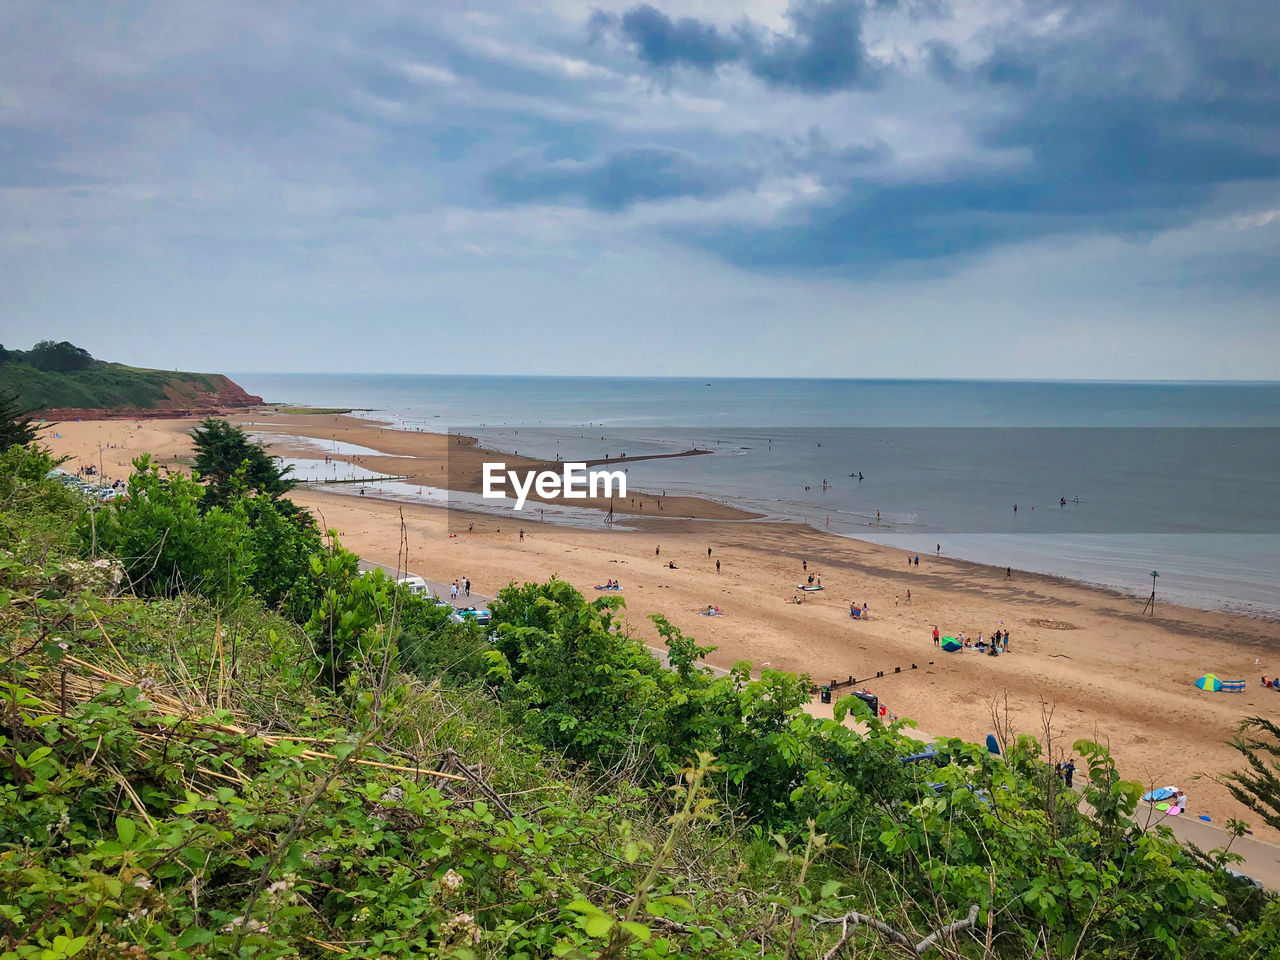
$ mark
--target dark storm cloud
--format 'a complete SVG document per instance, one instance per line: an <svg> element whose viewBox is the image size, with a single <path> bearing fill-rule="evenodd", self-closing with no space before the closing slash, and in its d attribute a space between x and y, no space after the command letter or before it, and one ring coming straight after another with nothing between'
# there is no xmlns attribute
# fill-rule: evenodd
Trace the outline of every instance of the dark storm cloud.
<svg viewBox="0 0 1280 960"><path fill-rule="evenodd" d="M989 108L969 114L968 133L979 149L1010 158L998 167L972 161L924 178L886 177L882 169L847 177L812 203L775 223L749 227L681 226L679 235L707 246L741 266L792 267L883 264L898 261L950 261L1006 244L1062 235L1093 233L1143 238L1193 223L1208 212L1231 212L1218 198L1226 187L1277 185L1280 180L1280 69L1276 66L1280 30L1261 4L1239 3L1234 11L1203 14L1193 7L1131 7L1099 22L1089 5L1071 9L1056 31L1005 29L988 53L965 60L953 45L936 41L921 47L924 74L961 94L984 98ZM866 54L846 53L847 73L832 67L829 87L858 74ZM855 23L840 30L797 30L797 36L839 36L836 46L858 36Z"/></svg>
<svg viewBox="0 0 1280 960"><path fill-rule="evenodd" d="M772 32L746 19L728 30L688 17L675 19L649 4L637 5L619 17L597 12L589 23L594 34L613 31L633 47L637 56L652 68L687 67L709 72L724 64L738 63L767 84L818 93L875 85L884 66L868 55L862 38L862 21L868 7L860 0L795 0L786 13L791 29L785 33Z"/></svg>

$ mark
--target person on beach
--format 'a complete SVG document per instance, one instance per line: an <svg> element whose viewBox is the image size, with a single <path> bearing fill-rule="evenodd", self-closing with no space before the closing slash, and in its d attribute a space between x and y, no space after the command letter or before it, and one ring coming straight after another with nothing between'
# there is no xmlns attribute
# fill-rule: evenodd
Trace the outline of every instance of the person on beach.
<svg viewBox="0 0 1280 960"><path fill-rule="evenodd" d="M471 592L471 581L467 578L464 577L463 583L464 587L465 594L469 599Z"/></svg>
<svg viewBox="0 0 1280 960"><path fill-rule="evenodd" d="M936 625L933 627L932 634L933 644L936 646L940 646L940 634L939 629Z"/></svg>
<svg viewBox="0 0 1280 960"><path fill-rule="evenodd" d="M457 580L455 579L451 585L450 590L450 600L456 600L459 592L459 585Z"/></svg>
<svg viewBox="0 0 1280 960"><path fill-rule="evenodd" d="M660 555L660 545L659 545L655 547L655 557L661 556Z"/></svg>
<svg viewBox="0 0 1280 960"><path fill-rule="evenodd" d="M919 555L916 555L914 559L914 563L917 568L919 567L920 561Z"/></svg>
<svg viewBox="0 0 1280 960"><path fill-rule="evenodd" d="M1073 780L1076 768L1074 763L1074 759L1070 758L1063 766L1063 775L1066 788L1073 789Z"/></svg>
<svg viewBox="0 0 1280 960"><path fill-rule="evenodd" d="M807 559L803 560L802 561L802 570L807 571Z"/></svg>
<svg viewBox="0 0 1280 960"><path fill-rule="evenodd" d="M906 592L906 605L910 605L912 601L911 591L909 588Z"/></svg>
<svg viewBox="0 0 1280 960"><path fill-rule="evenodd" d="M1005 580L1010 582L1012 578L1011 575L1011 567L1006 567L1006 575Z"/></svg>
<svg viewBox="0 0 1280 960"><path fill-rule="evenodd" d="M940 557L941 548L939 543L936 546L936 555Z"/></svg>
<svg viewBox="0 0 1280 960"><path fill-rule="evenodd" d="M713 548L709 547L707 549L707 554L709 559L712 555L712 549Z"/></svg>
<svg viewBox="0 0 1280 960"><path fill-rule="evenodd" d="M519 540L522 542L524 539L524 532L523 528L519 528Z"/></svg>
<svg viewBox="0 0 1280 960"><path fill-rule="evenodd" d="M719 559L717 559L716 562L716 569L718 575L720 572L721 567L721 563Z"/></svg>

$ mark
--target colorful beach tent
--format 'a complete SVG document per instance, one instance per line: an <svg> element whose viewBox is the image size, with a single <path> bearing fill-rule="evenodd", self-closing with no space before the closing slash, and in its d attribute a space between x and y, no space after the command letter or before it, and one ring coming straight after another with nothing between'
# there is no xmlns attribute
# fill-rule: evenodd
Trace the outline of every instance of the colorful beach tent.
<svg viewBox="0 0 1280 960"><path fill-rule="evenodd" d="M1207 674L1195 680L1195 686L1200 689L1214 692L1222 690L1222 681L1213 674Z"/></svg>
<svg viewBox="0 0 1280 960"><path fill-rule="evenodd" d="M953 637L944 637L941 642L941 648L947 652L955 652L963 649L963 645Z"/></svg>

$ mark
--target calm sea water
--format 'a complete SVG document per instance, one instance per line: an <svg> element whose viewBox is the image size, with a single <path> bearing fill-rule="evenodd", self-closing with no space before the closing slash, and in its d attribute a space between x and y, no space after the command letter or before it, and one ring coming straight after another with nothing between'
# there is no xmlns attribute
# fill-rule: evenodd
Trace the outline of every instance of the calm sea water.
<svg viewBox="0 0 1280 960"><path fill-rule="evenodd" d="M631 464L628 484L634 489L710 495L766 514L924 554L940 543L947 555L1065 576L1146 596L1154 569L1159 569L1158 595L1197 606L1280 615L1280 383L1141 383L593 378L242 374L236 382L271 401L368 408L407 427L472 433L497 449L572 459L704 448L715 455Z"/></svg>

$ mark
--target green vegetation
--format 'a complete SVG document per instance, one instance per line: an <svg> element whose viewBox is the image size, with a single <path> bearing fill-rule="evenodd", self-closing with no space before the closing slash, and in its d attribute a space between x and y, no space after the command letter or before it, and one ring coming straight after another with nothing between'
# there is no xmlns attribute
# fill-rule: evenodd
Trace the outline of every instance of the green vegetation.
<svg viewBox="0 0 1280 960"><path fill-rule="evenodd" d="M53 462L36 448L12 446L0 463L0 958L214 957L707 958L967 957L1268 958L1280 952L1280 905L1227 875L1229 852L1202 857L1129 819L1140 793L1098 743L1076 743L1089 768L1086 817L1027 736L1008 746L1004 758L953 739L930 765L901 762L921 747L904 724L865 716L863 732L841 722L861 702L845 697L831 721L807 715L808 679L742 665L720 677L700 665L708 650L659 617L670 670L629 633L620 597L587 600L563 581L508 586L494 603L491 633L401 589L381 572L360 574L356 559L278 496L241 484L233 467L217 504L204 484L140 460L127 497L99 505L44 477Z"/></svg>
<svg viewBox="0 0 1280 960"><path fill-rule="evenodd" d="M36 441L37 429L33 424L29 413L18 406L18 396L15 392L7 395L0 395L0 450L5 450L14 445L25 446Z"/></svg>
<svg viewBox="0 0 1280 960"><path fill-rule="evenodd" d="M245 491L254 491L276 499L293 487L293 481L287 479L292 467L281 467L276 458L271 457L261 445L252 441L244 430L218 418L209 417L204 419L190 434L195 452L194 467L200 476L208 482L208 496L211 503L225 505L233 497Z"/></svg>
<svg viewBox="0 0 1280 960"><path fill-rule="evenodd" d="M1264 822L1276 829L1280 829L1280 724L1264 717L1252 717L1245 720L1233 744L1246 761L1246 769L1230 774L1227 779L1228 788L1236 798L1261 816Z"/></svg>
<svg viewBox="0 0 1280 960"><path fill-rule="evenodd" d="M82 349L67 342L42 341L28 351L0 349L0 386L15 396L16 402L26 410L61 408L113 409L126 408L150 409L163 406L198 406L203 396L224 390L228 382L222 375L145 369L97 360Z"/></svg>

